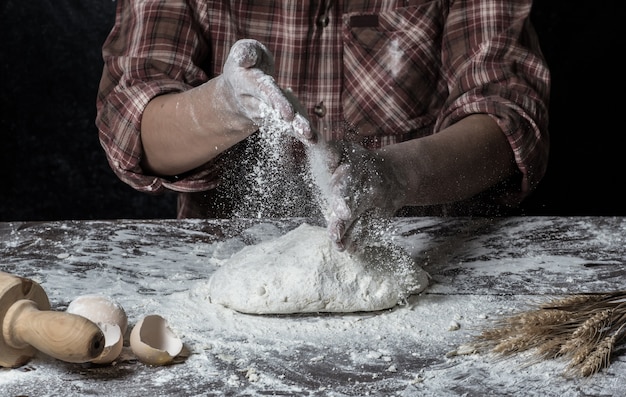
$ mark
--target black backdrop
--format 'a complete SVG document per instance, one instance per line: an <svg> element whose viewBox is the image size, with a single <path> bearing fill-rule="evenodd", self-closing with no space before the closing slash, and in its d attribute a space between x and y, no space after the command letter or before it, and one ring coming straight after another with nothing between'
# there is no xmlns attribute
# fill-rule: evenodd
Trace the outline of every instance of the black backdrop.
<svg viewBox="0 0 626 397"><path fill-rule="evenodd" d="M0 221L138 218L175 218L175 195L152 196L134 191L116 178L110 169L98 141L94 124L96 92L102 66L100 47L114 20L115 0L0 0ZM625 48L623 13L619 13L618 1L587 2L552 0L537 0L533 10L533 20L553 77L550 124L552 148L548 172L538 189L522 206L522 213L532 215L626 215L623 187L624 157L623 136L626 130L617 123L624 112L624 75L620 52Z"/></svg>

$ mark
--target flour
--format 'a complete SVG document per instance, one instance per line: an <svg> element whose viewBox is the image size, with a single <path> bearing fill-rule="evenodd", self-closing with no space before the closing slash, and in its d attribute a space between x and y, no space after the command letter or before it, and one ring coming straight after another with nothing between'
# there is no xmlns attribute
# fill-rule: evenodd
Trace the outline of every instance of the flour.
<svg viewBox="0 0 626 397"><path fill-rule="evenodd" d="M222 168L224 172L219 190L220 197L215 204L232 203L232 217L241 218L312 217L319 217L319 206L315 199L314 188L306 161L299 161L304 155L303 150L289 133L291 126L281 119L278 112L264 105L260 110L264 122L259 127L259 131L240 143L236 150L230 153Z"/></svg>
<svg viewBox="0 0 626 397"><path fill-rule="evenodd" d="M208 293L212 303L217 303L241 312L260 314L274 314L320 312L350 312L382 310L392 307L403 301L410 295L421 291L428 285L428 276L408 255L404 257L384 246L368 247L357 255L337 251L331 245L325 229L305 223L281 237L245 248L237 253L211 276L208 286Z"/></svg>

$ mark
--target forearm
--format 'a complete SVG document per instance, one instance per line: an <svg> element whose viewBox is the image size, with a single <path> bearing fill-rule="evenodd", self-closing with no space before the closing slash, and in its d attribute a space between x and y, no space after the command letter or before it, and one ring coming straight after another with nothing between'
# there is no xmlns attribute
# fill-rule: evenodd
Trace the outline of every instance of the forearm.
<svg viewBox="0 0 626 397"><path fill-rule="evenodd" d="M228 116L216 109L215 87L219 83L218 79L214 79L201 86L185 92L169 94L156 97L150 101L143 113L141 127L141 137L144 153L142 165L146 171L158 175L177 175L201 166L243 139L253 131L254 127L250 125L244 128L227 123Z"/></svg>
<svg viewBox="0 0 626 397"><path fill-rule="evenodd" d="M403 201L405 206L418 206L440 204L466 199L513 175L517 170L512 150L505 136L492 118L484 113L469 116L440 132L424 138L409 141L383 148L380 153L386 161L390 161L400 175L399 180L403 186L405 194Z"/></svg>

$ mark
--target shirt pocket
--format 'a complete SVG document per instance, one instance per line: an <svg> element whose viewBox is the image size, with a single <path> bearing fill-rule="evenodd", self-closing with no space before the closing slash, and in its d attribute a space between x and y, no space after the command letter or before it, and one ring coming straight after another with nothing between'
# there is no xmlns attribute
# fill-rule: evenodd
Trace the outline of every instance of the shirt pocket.
<svg viewBox="0 0 626 397"><path fill-rule="evenodd" d="M342 94L342 106L345 120L354 133L364 136L408 134L414 136L433 123L443 100L438 89L441 62L440 55L444 13L438 0L419 5L374 13L348 13L343 15L342 23L344 84Z"/></svg>

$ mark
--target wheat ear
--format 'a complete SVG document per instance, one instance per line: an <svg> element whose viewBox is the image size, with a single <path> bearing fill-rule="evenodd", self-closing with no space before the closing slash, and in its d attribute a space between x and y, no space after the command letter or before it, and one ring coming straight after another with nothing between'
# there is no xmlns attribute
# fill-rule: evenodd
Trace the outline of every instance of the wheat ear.
<svg viewBox="0 0 626 397"><path fill-rule="evenodd" d="M617 346L626 339L626 290L607 293L594 293L574 295L554 300L540 306L536 309L523 312L498 320L493 328L484 330L475 339L479 346L486 348L499 355L509 355L535 348L537 357L544 359L560 357L569 361L567 372L580 376L590 376L609 366L611 357Z"/></svg>

